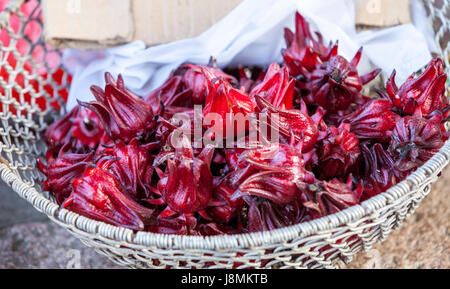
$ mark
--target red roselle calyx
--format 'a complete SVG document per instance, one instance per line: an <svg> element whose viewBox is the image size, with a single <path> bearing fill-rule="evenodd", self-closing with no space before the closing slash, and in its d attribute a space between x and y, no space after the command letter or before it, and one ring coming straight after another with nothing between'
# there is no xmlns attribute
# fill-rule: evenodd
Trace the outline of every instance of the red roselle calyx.
<svg viewBox="0 0 450 289"><path fill-rule="evenodd" d="M326 177L346 176L351 168L354 166L360 154L359 141L355 134L350 132L351 125L347 123L343 123L339 128L334 127L330 127L328 136L322 142L319 152L319 162L320 170L323 176Z"/></svg>
<svg viewBox="0 0 450 289"><path fill-rule="evenodd" d="M351 126L351 132L355 134L360 139L378 139L380 142L389 138L397 121L400 117L390 110L394 107L390 101L382 99L374 99L367 102L359 109L344 118L344 122L348 122Z"/></svg>
<svg viewBox="0 0 450 289"><path fill-rule="evenodd" d="M79 103L83 106L95 112L100 119L106 132L112 140L121 140L127 143L132 139L138 137L144 137L155 127L154 116L151 107L146 104L143 100L126 89L122 76L119 75L116 83L111 74L107 73L105 75L106 86L104 90L97 86L92 86L91 90L97 101L89 103Z"/></svg>
<svg viewBox="0 0 450 289"><path fill-rule="evenodd" d="M213 187L213 178L210 169L212 155L215 148L207 147L199 156L195 157L190 143L186 137L182 136L179 145L173 158L167 160L167 175L164 188L162 192L162 196L166 203L174 210L181 213L191 213L206 208L210 200Z"/></svg>
<svg viewBox="0 0 450 289"><path fill-rule="evenodd" d="M293 101L295 82L290 76L286 67L280 68L279 64L273 63L275 64L271 64L267 72L263 81L258 85L251 90L250 96L254 97L255 95L259 95L271 104L275 106L280 108L289 110L293 108Z"/></svg>
<svg viewBox="0 0 450 289"><path fill-rule="evenodd" d="M146 145L140 145L138 139L134 139L127 145L120 141L115 147L107 148L100 154L103 158L111 158L116 160L109 167L109 171L116 176L122 185L126 188L127 192L137 199L144 199L149 197L150 193L150 187L153 171L153 157L149 154L152 150L158 147L158 143L150 143Z"/></svg>
<svg viewBox="0 0 450 289"><path fill-rule="evenodd" d="M285 63L288 68L291 75L295 77L306 74L306 73L311 71L318 65L330 59L332 53L335 53L334 48L331 44L328 46L323 45L323 39L321 33L316 32L317 41L309 29L309 24L300 13L296 13L295 26L295 33L288 29L285 29L285 40L288 48L282 51Z"/></svg>
<svg viewBox="0 0 450 289"><path fill-rule="evenodd" d="M216 62L212 59L212 61L209 66L203 66L188 64L183 65L177 70L176 74L182 75L182 81L185 88L191 89L192 93L192 100L193 104L203 104L207 96L209 88L213 79L221 79L233 85L237 84L237 80L233 77L225 73L221 70L217 68Z"/></svg>
<svg viewBox="0 0 450 289"><path fill-rule="evenodd" d="M298 12L296 15L296 32L294 33L288 29L285 30L285 38L288 48L283 51L284 63L289 69L290 74L298 79L297 85L306 95L304 100L309 104L319 104L329 113L345 110L353 103L361 102L363 97L360 92L363 86L373 80L382 70L376 70L364 76L359 76L356 68L360 60L362 52L362 48L358 51L353 59L349 62L343 57L338 54L338 44L325 46L322 37L320 33L316 33L317 41L311 33L308 22Z"/></svg>
<svg viewBox="0 0 450 289"><path fill-rule="evenodd" d="M83 107L77 106L71 110L72 111L58 121L49 126L44 135L44 139L50 148L48 152L52 152L56 158L56 156L61 148L64 148L66 152L68 151L78 153L96 149L99 145L109 143L110 141L103 128L98 117L91 111Z"/></svg>
<svg viewBox="0 0 450 289"><path fill-rule="evenodd" d="M239 187L233 196L234 199L244 196L256 196L267 199L278 205L285 205L291 203L298 195L298 183L308 182L312 183L315 178L304 169L303 156L299 150L293 147L281 145L275 145L267 146L261 149L250 150L244 153L241 157L243 162L247 162L255 169L255 173L247 178Z"/></svg>
<svg viewBox="0 0 450 289"><path fill-rule="evenodd" d="M145 231L163 234L198 235L202 236L256 232L275 229L315 219L347 209L383 192L400 182L439 151L449 137L444 125L448 118L450 107L445 95L445 76L442 61L434 58L419 77L411 76L399 89L395 83L395 71L386 85L386 92L377 91L379 96L371 98L362 94L362 87L376 77L379 69L360 77L356 68L361 58L362 48L350 62L338 54L338 44L325 45L320 34L313 35L306 20L297 13L295 33L286 28L285 35L287 48L282 51L283 64L273 63L267 68L239 66L222 70L213 62L208 65L184 64L174 71L165 83L142 99L126 89L122 76L115 81L107 72L105 89L91 87L97 101L81 104L48 128L42 137L48 146L46 156L48 166L39 161L39 168L47 178L43 185L63 207L92 219L138 231ZM215 146L203 144L197 137L198 132L202 133L202 141L217 141ZM194 109L196 105L204 105L200 114ZM227 127L240 118L246 122ZM220 146L222 138L226 139L226 147ZM235 130L232 137L227 134L230 128ZM201 125L197 124L199 114L203 119ZM180 112L188 118L178 118Z"/></svg>
<svg viewBox="0 0 450 289"><path fill-rule="evenodd" d="M263 147L249 150L247 150L240 155L240 162L245 164L249 164L255 168L260 170L275 171L282 169L284 171L290 171L298 175L302 174L304 166L302 152L296 147L284 144L271 144Z"/></svg>
<svg viewBox="0 0 450 289"><path fill-rule="evenodd" d="M412 115L411 114L428 115L437 110L442 111L447 108L448 110L449 102L445 94L445 84L447 77L443 70L443 63L441 59L433 59L422 74L416 78L414 74L399 88L397 86L395 82L395 69L386 85L387 93L395 107L403 114Z"/></svg>
<svg viewBox="0 0 450 289"><path fill-rule="evenodd" d="M110 141L104 130L102 124L100 120L96 114L90 110L85 108L80 108L80 110L76 117L73 120L73 137L77 139L85 146L91 149L94 149L100 145L98 144L106 144Z"/></svg>
<svg viewBox="0 0 450 289"><path fill-rule="evenodd" d="M396 162L396 168L402 171L407 171L420 166L423 164L438 152L448 138L448 134L441 123L443 119L441 113L436 113L429 119L412 116L408 116L398 121L392 134L392 138L390 143L389 150Z"/></svg>
<svg viewBox="0 0 450 289"><path fill-rule="evenodd" d="M168 207L157 217L156 222L148 227L148 231L155 233L166 234L173 234L182 235L193 234L195 233L194 229L196 228L197 224L197 219L193 213L189 213L185 214L175 212L169 207Z"/></svg>
<svg viewBox="0 0 450 289"><path fill-rule="evenodd" d="M223 136L229 137L228 132L233 124L230 117L233 113L235 115L242 114L244 117L254 112L255 105L251 98L245 93L232 87L229 83L219 79L214 79L206 99L206 103L203 112L204 117L217 115L221 118L213 120L219 122L214 125L219 125L222 121L223 132ZM242 133L241 128L234 128L234 135L241 135Z"/></svg>
<svg viewBox="0 0 450 289"><path fill-rule="evenodd" d="M60 119L49 126L46 131L44 135L45 140L49 146L58 146L60 147L70 142L72 135L72 127L73 125L72 120L77 117L81 110L80 106L77 106L65 116Z"/></svg>
<svg viewBox="0 0 450 289"><path fill-rule="evenodd" d="M309 81L305 84L301 82L298 83L302 89L309 91L309 93L304 100L310 104L316 103L325 109L328 113L345 110L353 103L361 103L363 97L360 92L363 86L375 78L381 71L381 69L360 77L356 68L360 60L362 50L360 49L350 63L343 57L338 55L334 55L326 62L318 66L312 71L310 76L308 77Z"/></svg>
<svg viewBox="0 0 450 289"><path fill-rule="evenodd" d="M222 116L223 119L226 120L226 113L242 113L245 115L253 112L255 106L252 101L250 97L244 93L238 90L233 88L230 84L225 82L221 80L216 80L212 85L211 89L207 97L206 105L204 109L204 115L211 113L216 113Z"/></svg>
<svg viewBox="0 0 450 289"><path fill-rule="evenodd" d="M136 230L144 230L145 226L154 223L154 211L141 205L128 194L126 189L120 182L118 178L109 171L109 166L116 160L103 160L98 163L96 167L87 169L81 178L76 179L73 183L73 191L69 198L66 199L63 205L64 208L76 211L88 217L111 224L125 227Z"/></svg>
<svg viewBox="0 0 450 289"><path fill-rule="evenodd" d="M38 162L41 171L48 179L42 183L45 190L54 192L58 204L62 204L67 197L72 193L72 184L75 179L81 177L88 166L92 163L94 154L93 152L85 154L61 153L59 157L52 161L46 166L39 159Z"/></svg>
<svg viewBox="0 0 450 289"><path fill-rule="evenodd" d="M382 144L378 143L371 146L367 143L363 143L361 146L361 151L365 165L365 169L362 181L364 191L362 199L366 200L374 196L387 190L396 184L404 175L396 166L392 156L383 148Z"/></svg>
<svg viewBox="0 0 450 289"><path fill-rule="evenodd" d="M245 199L248 204L248 232L258 232L272 230L284 227L289 225L291 221L289 217L290 217L286 209L280 206L277 206L267 200L256 198Z"/></svg>
<svg viewBox="0 0 450 289"><path fill-rule="evenodd" d="M189 64L184 64L177 69L162 86L154 91L145 98L145 101L152 107L154 112L158 112L162 109L166 110L172 107L178 107L191 108L195 105L199 105L204 104L206 98L214 80L217 79L221 79L230 84L236 84L237 80L233 77L225 73L221 70L217 68L216 64L212 61L208 66ZM164 107L160 107L161 103Z"/></svg>
<svg viewBox="0 0 450 289"><path fill-rule="evenodd" d="M255 96L256 102L260 111L267 113L269 124L272 128L274 126L282 135L289 136L293 135L297 141L303 141L303 152L306 152L313 148L317 141L319 134L317 124L314 123L313 119L303 112L299 110L283 110L272 105L264 99L258 95Z"/></svg>
<svg viewBox="0 0 450 289"><path fill-rule="evenodd" d="M302 197L303 205L311 211L311 215L313 218L317 218L338 212L342 210L358 204L362 193L362 189L360 185L354 190L352 190L351 182L343 183L336 179L328 182L322 181L313 185L303 186L302 191Z"/></svg>
<svg viewBox="0 0 450 289"><path fill-rule="evenodd" d="M212 201L206 210L207 214L215 221L221 223L227 223L240 212L244 204L243 198L239 198L232 200L232 196L236 190L228 186L225 182L218 186L217 186L213 192Z"/></svg>
<svg viewBox="0 0 450 289"><path fill-rule="evenodd" d="M246 179L239 187L238 191L233 195L233 199L237 199L246 196L257 196L269 200L278 205L285 205L290 203L297 197L298 193L297 182L300 181L299 177L290 172L278 171L264 171L253 175Z"/></svg>

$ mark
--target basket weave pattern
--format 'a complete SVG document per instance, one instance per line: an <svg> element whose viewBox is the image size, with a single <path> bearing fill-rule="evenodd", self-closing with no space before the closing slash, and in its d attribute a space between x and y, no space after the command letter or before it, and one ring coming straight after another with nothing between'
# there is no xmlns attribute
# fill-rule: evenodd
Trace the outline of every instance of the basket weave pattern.
<svg viewBox="0 0 450 289"><path fill-rule="evenodd" d="M23 0L11 0L6 8L0 15L0 27L10 38L9 45L5 46L0 42L1 55L0 62L0 98L1 102L0 117L0 176L12 189L55 222L64 227L84 243L121 265L138 268L335 268L340 260L349 263L357 252L370 249L374 243L385 240L391 231L401 226L405 218L414 213L420 203L430 192L431 184L437 180L440 172L450 162L450 140L446 143L440 152L403 182L364 203L327 217L273 231L239 235L206 237L165 235L133 231L98 222L60 208L48 193L40 191L40 183L45 178L36 168L36 158L45 154L45 146L40 135L49 123L65 112L54 107L64 105L62 97L69 87L70 76L61 65L49 66L45 60L50 56L54 59L61 56L59 51L52 50L39 39L30 39L27 33L31 29L43 29L39 6L27 16L22 12ZM432 1L425 1L430 20L440 19L442 25L436 29L436 41L441 44L448 70L449 43L441 40L449 34L450 24L446 15L450 15L450 2L445 0L441 7L436 7ZM40 106L43 100L54 105ZM19 46L25 46L26 53L20 51ZM13 26L14 21L18 23L18 27Z"/></svg>

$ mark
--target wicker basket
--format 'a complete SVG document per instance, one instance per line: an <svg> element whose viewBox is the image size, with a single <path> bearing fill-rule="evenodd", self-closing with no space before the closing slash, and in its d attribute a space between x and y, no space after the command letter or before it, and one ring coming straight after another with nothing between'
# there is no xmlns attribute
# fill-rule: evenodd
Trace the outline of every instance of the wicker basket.
<svg viewBox="0 0 450 289"><path fill-rule="evenodd" d="M60 208L48 193L41 191L40 184L44 177L35 167L36 158L46 152L40 134L50 122L65 112L61 110L71 77L61 65L53 63L61 56L59 51L52 50L39 39L31 39L29 31L35 29L42 30L42 25L39 5L31 9L23 0L11 0L6 8L0 15L0 25L3 37L10 37L9 45L5 46L0 42L1 51L0 90L1 107L0 122L0 176L16 192L53 221L64 227L84 243L121 265L138 268L335 268L340 261L350 262L355 254L362 250L369 250L374 243L385 240L391 231L399 227L407 216L412 214L425 196L430 193L431 184L437 180L440 173L450 160L450 141L445 144L441 151L404 181L388 191L361 204L327 217L273 231L239 235L206 237L166 235L132 231L98 222ZM436 41L440 42L447 67L450 46L444 38L448 37L450 24L445 14L450 15L450 2L445 0L436 5L431 1L424 1L430 18L436 24Z"/></svg>

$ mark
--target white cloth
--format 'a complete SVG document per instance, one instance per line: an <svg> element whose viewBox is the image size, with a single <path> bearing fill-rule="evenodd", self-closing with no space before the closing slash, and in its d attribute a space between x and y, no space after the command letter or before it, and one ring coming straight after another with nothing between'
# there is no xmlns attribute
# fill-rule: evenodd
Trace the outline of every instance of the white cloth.
<svg viewBox="0 0 450 289"><path fill-rule="evenodd" d="M66 108L71 109L77 104L76 100L91 101L93 97L89 89L92 84L103 86L105 70L116 76L121 73L124 77L127 88L139 95L145 96L164 82L172 71L185 62L200 64L207 64L211 55L217 58L220 67L234 66L238 64L267 66L272 62L282 62L281 49L285 47L283 27L294 29L295 12L299 11L311 24L311 31L320 30L326 42L339 40L339 53L350 61L360 46L364 46L363 58L358 68L363 74L379 66L385 75L389 75L395 66L397 70L398 83L402 82L414 71L425 65L431 58L426 39L420 31L412 24L360 33L356 33L355 24L355 9L353 0L245 0L224 18L196 38L187 39L147 48L143 42L139 41L102 51L89 52L66 49L64 55L64 62L74 75Z"/></svg>

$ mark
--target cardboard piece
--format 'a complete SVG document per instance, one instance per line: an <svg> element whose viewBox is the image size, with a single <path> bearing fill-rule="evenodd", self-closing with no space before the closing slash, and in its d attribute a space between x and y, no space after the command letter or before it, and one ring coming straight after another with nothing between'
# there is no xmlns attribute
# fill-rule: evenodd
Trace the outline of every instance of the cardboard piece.
<svg viewBox="0 0 450 289"><path fill-rule="evenodd" d="M72 48L91 49L115 46L136 40L142 40L149 46L197 36L226 15L243 0L106 0L42 0L42 6L44 17L44 40L56 48Z"/></svg>
<svg viewBox="0 0 450 289"><path fill-rule="evenodd" d="M197 36L226 15L243 0L101 0L42 0L42 7L44 15L44 37L46 42L57 48L67 48L92 49L110 47L141 39L149 46ZM354 0L356 9L356 25L360 28L391 26L411 22L409 0Z"/></svg>
<svg viewBox="0 0 450 289"><path fill-rule="evenodd" d="M393 26L395 25L411 23L410 6L410 0L398 0L394 1L390 0L354 0L356 9L356 25L364 26L377 27Z"/></svg>

